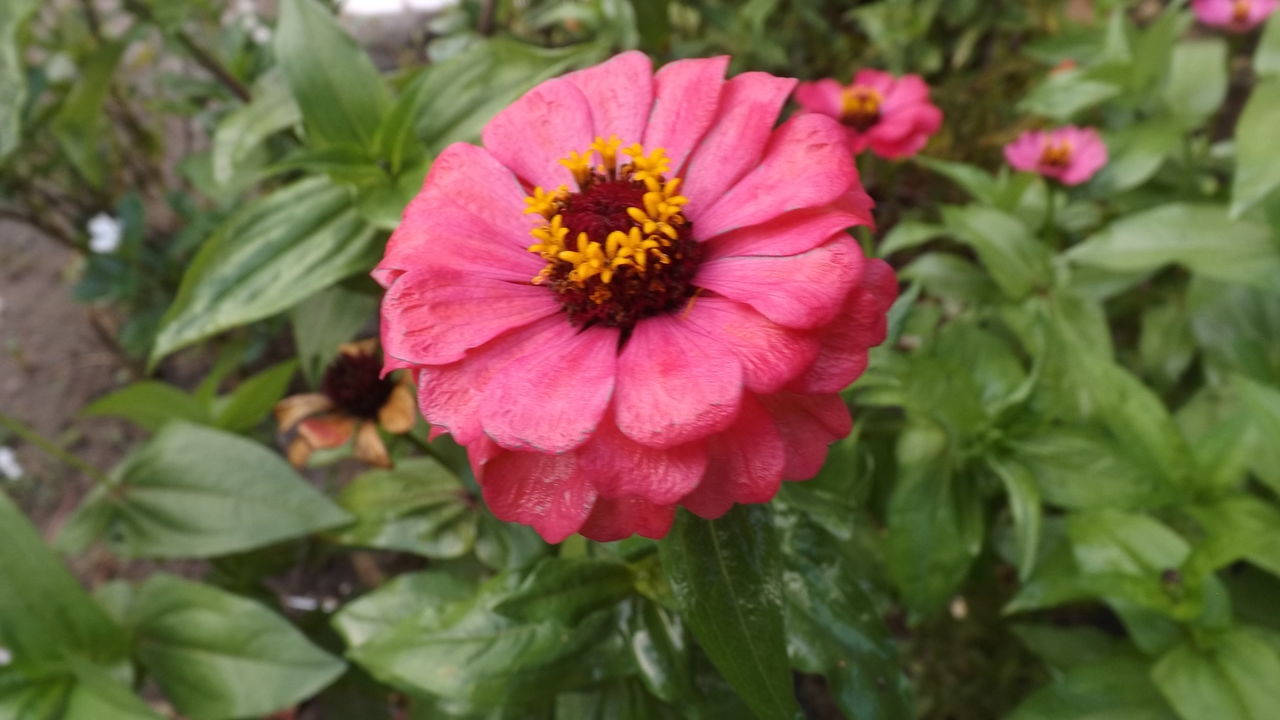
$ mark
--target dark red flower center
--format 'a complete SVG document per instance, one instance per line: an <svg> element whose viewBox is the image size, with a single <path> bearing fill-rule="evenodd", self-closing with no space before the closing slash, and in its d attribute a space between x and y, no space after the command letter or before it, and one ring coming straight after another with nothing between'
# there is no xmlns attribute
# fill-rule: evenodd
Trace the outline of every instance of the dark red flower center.
<svg viewBox="0 0 1280 720"><path fill-rule="evenodd" d="M529 211L539 213L548 221L531 232L538 242L528 248L548 261L542 272L533 281L555 292L565 313L576 326L598 325L628 329L642 318L675 310L687 302L697 289L691 284L701 255L701 246L692 237L690 224L681 211L688 199L678 195L680 178L665 178L669 162L660 148L646 154L637 143L623 151L633 159L619 167L617 153L620 141L597 139L586 153L574 153L562 161L574 175L579 191L571 193L565 185L549 193L538 187L527 200ZM602 163L593 166L594 152L599 154Z"/></svg>
<svg viewBox="0 0 1280 720"><path fill-rule="evenodd" d="M361 352L349 353L343 352L327 368L322 380L321 388L323 393L340 409L354 416L369 419L375 419L380 409L387 401L395 387L394 380L380 377L381 361L377 354Z"/></svg>

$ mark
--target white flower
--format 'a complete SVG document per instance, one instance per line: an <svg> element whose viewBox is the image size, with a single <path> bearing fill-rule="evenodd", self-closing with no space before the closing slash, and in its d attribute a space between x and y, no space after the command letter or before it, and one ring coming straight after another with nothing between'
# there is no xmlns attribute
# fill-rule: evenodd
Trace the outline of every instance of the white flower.
<svg viewBox="0 0 1280 720"><path fill-rule="evenodd" d="M9 480L17 480L23 477L24 473L24 469L18 461L15 453L10 447L0 446L0 475Z"/></svg>
<svg viewBox="0 0 1280 720"><path fill-rule="evenodd" d="M0 647L0 667L8 665L12 662L12 654L6 647Z"/></svg>
<svg viewBox="0 0 1280 720"><path fill-rule="evenodd" d="M87 229L90 236L89 247L94 253L106 254L115 252L119 247L123 234L123 221L104 213L98 213L88 222Z"/></svg>

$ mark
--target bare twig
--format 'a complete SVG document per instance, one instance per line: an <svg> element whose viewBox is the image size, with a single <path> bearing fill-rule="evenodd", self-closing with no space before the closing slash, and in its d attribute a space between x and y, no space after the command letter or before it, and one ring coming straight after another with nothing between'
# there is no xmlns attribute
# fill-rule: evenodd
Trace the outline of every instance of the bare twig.
<svg viewBox="0 0 1280 720"><path fill-rule="evenodd" d="M251 99L251 94L248 88L213 55L183 30L175 29L172 36L182 45L196 62L213 76L234 95L242 101L248 103ZM127 10L143 20L154 23L155 19L146 5L135 0L125 0L124 4Z"/></svg>

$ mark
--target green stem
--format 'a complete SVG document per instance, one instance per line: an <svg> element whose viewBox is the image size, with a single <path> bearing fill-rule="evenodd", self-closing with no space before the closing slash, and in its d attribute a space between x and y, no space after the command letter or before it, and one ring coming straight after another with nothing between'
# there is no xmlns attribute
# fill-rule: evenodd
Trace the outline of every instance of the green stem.
<svg viewBox="0 0 1280 720"><path fill-rule="evenodd" d="M1056 189L1053 181L1045 179L1046 194L1046 210L1044 224L1042 232L1053 248L1057 249L1059 245L1059 239L1055 220L1056 208Z"/></svg>
<svg viewBox="0 0 1280 720"><path fill-rule="evenodd" d="M42 451L51 457L79 470L97 483L108 483L108 478L101 471L67 451L32 428L0 410L0 425L11 430L19 437Z"/></svg>

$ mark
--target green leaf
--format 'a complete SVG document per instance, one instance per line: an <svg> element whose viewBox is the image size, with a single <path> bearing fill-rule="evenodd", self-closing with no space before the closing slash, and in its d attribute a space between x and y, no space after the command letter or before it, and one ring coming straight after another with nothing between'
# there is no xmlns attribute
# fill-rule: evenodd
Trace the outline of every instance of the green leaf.
<svg viewBox="0 0 1280 720"><path fill-rule="evenodd" d="M1167 118L1153 118L1107 134L1105 140L1110 158L1107 163L1092 182L1093 191L1102 196L1135 188L1153 177L1170 155L1182 147L1183 132L1176 122Z"/></svg>
<svg viewBox="0 0 1280 720"><path fill-rule="evenodd" d="M968 573L971 564L981 548L983 530L980 496L962 484L967 479L952 470L946 434L935 426L918 424L907 427L898 441L898 478L889 501L887 523L890 532L886 542L886 553L890 575L902 592L904 603L917 615L928 616L942 607Z"/></svg>
<svg viewBox="0 0 1280 720"><path fill-rule="evenodd" d="M1102 510L1097 512L1072 514L1067 522L1077 564L1085 573L1121 573L1156 577L1164 570L1180 566L1189 553L1189 546L1183 538L1162 523L1146 515L1110 510Z"/></svg>
<svg viewBox="0 0 1280 720"><path fill-rule="evenodd" d="M1275 337L1280 336L1280 292L1217 282L1198 278L1193 280L1186 297L1193 333L1211 371L1225 375L1240 374L1258 382L1275 386L1280 385L1280 352L1276 351Z"/></svg>
<svg viewBox="0 0 1280 720"><path fill-rule="evenodd" d="M337 354L339 345L349 341L368 324L378 308L378 296L350 289L341 285L335 285L312 296L297 304L290 313L296 350L305 376L312 387L318 386L325 369Z"/></svg>
<svg viewBox="0 0 1280 720"><path fill-rule="evenodd" d="M1238 628L1211 639L1206 646L1185 643L1171 650L1160 659L1152 670L1152 679L1184 720L1201 720L1207 718L1226 720L1264 720L1274 717L1276 708L1280 706L1280 658L1270 646Z"/></svg>
<svg viewBox="0 0 1280 720"><path fill-rule="evenodd" d="M784 575L788 653L794 666L804 672L824 674L837 703L848 717L872 719L913 718L910 685L902 672L895 644L872 599L860 585L858 577L843 559L839 551L840 540L803 521L791 534Z"/></svg>
<svg viewBox="0 0 1280 720"><path fill-rule="evenodd" d="M600 642L616 628L616 619L610 611L594 614L571 628L554 621L521 622L494 612L491 606L501 601L513 577L501 574L486 584L480 593L465 601L441 607L426 607L348 651L348 655L377 679L413 694L439 696L474 713L502 706L525 707L540 700L549 700L560 690L588 683L603 658L597 652ZM583 657L593 657L594 663L582 663Z"/></svg>
<svg viewBox="0 0 1280 720"><path fill-rule="evenodd" d="M339 541L348 544L409 552L433 558L457 558L470 551L475 541L477 518L471 499L462 483L452 472L428 456L400 461L394 469L370 471L362 474L345 487L337 502L357 519L338 536Z"/></svg>
<svg viewBox="0 0 1280 720"><path fill-rule="evenodd" d="M68 665L55 665L33 670L0 667L0 720L160 720L161 716L150 709L146 703L103 669L89 664L76 662Z"/></svg>
<svg viewBox="0 0 1280 720"><path fill-rule="evenodd" d="M342 673L345 663L314 646L303 634L282 617L259 604L219 589L166 574L154 574L139 588L129 611L135 639L135 653L180 712L194 720L218 720L270 714L312 696Z"/></svg>
<svg viewBox="0 0 1280 720"><path fill-rule="evenodd" d="M159 381L140 381L102 397L85 407L81 412L88 416L111 416L124 418L153 433L166 423L173 421L186 421L207 425L212 421L208 408L196 398L176 387Z"/></svg>
<svg viewBox="0 0 1280 720"><path fill-rule="evenodd" d="M1136 654L1127 653L1072 668L1052 683L1029 696L1008 716L1008 720L1154 720L1171 720L1174 716L1148 676L1149 662Z"/></svg>
<svg viewBox="0 0 1280 720"><path fill-rule="evenodd" d="M125 42L112 42L101 46L84 60L75 83L51 122L52 131L73 167L94 187L101 187L106 179L107 168L103 153L102 143L107 134L103 129L106 116L104 104L112 84L112 77L125 49Z"/></svg>
<svg viewBox="0 0 1280 720"><path fill-rule="evenodd" d="M653 695L668 702L677 703L695 696L693 688L690 651L680 616L647 599L637 597L635 609L630 619L630 649L642 682Z"/></svg>
<svg viewBox="0 0 1280 720"><path fill-rule="evenodd" d="M1264 78L1270 78L1280 74L1280 16L1273 14L1266 23L1253 58L1253 68L1256 74Z"/></svg>
<svg viewBox="0 0 1280 720"><path fill-rule="evenodd" d="M570 627L597 610L612 607L633 593L635 580L627 565L612 561L583 558L546 558L536 565L512 592L494 607L496 612L517 619L530 621L553 620Z"/></svg>
<svg viewBox="0 0 1280 720"><path fill-rule="evenodd" d="M1280 153L1273 141L1276 118L1280 116L1280 77L1274 77L1256 84L1239 118L1235 131L1235 145L1236 167L1232 183L1230 217L1236 219L1261 202L1280 186Z"/></svg>
<svg viewBox="0 0 1280 720"><path fill-rule="evenodd" d="M1027 624L1015 624L1009 628L1019 640L1050 667L1059 671L1065 671L1077 666L1094 664L1119 652L1126 644L1126 640L1101 629L1087 625L1059 626Z"/></svg>
<svg viewBox="0 0 1280 720"><path fill-rule="evenodd" d="M1220 38L1181 41L1174 47L1168 77L1163 90L1163 100L1182 127L1187 130L1195 129L1216 112L1226 97L1228 74L1227 64L1228 56L1226 43Z"/></svg>
<svg viewBox="0 0 1280 720"><path fill-rule="evenodd" d="M668 49L670 32L669 5L669 0L629 0L635 16L635 22L640 35L642 46L648 52L660 53Z"/></svg>
<svg viewBox="0 0 1280 720"><path fill-rule="evenodd" d="M556 49L543 48L508 38L498 37L478 42L450 59L427 67L404 92L420 92L425 98L447 98L448 102L431 103L417 118L416 132L432 153L437 153L451 142L477 139L485 122L538 82L561 73L573 66L590 65L608 53L604 45L587 43Z"/></svg>
<svg viewBox="0 0 1280 720"><path fill-rule="evenodd" d="M963 163L941 160L917 154L912 160L940 174L954 182L975 199L993 205L999 188L995 177L981 168Z"/></svg>
<svg viewBox="0 0 1280 720"><path fill-rule="evenodd" d="M218 400L215 423L218 427L237 433L247 432L257 426L271 411L275 403L283 397L299 366L296 360L287 360L258 373L239 384L233 392Z"/></svg>
<svg viewBox="0 0 1280 720"><path fill-rule="evenodd" d="M8 649L14 663L32 663L58 659L74 654L102 662L118 661L125 653L125 637L45 545L36 530L7 496L0 491L0 577L5 578L4 591L0 593L0 646Z"/></svg>
<svg viewBox="0 0 1280 720"><path fill-rule="evenodd" d="M401 622L431 609L441 613L455 604L470 600L477 590L473 584L458 577L442 571L429 570L401 575L374 591L360 597L343 607L333 618L333 624L350 648L358 647L392 628Z"/></svg>
<svg viewBox="0 0 1280 720"><path fill-rule="evenodd" d="M373 267L381 248L372 229L365 224L354 210L349 192L318 176L294 183L254 203L227 221L203 246L185 274L176 299L164 316L152 353L152 363L178 349L222 331L276 314L342 279Z"/></svg>
<svg viewBox="0 0 1280 720"><path fill-rule="evenodd" d="M1014 525L1014 535L1017 552L1017 566L1020 579L1025 580L1030 576L1037 558L1042 518L1041 499L1034 475L1022 463L992 456L987 461L992 470L1004 485Z"/></svg>
<svg viewBox="0 0 1280 720"><path fill-rule="evenodd" d="M229 113L220 121L212 139L212 170L214 181L224 185L230 183L235 174L249 159L254 151L271 135L301 122L301 113L282 74L277 71L268 71L255 82L252 99L250 103Z"/></svg>
<svg viewBox="0 0 1280 720"><path fill-rule="evenodd" d="M372 149L374 137L390 104L390 98L385 83L365 51L348 36L328 10L315 0L282 0L275 38L275 53L308 127L324 145L348 143Z"/></svg>
<svg viewBox="0 0 1280 720"><path fill-rule="evenodd" d="M1280 508L1249 495L1240 494L1203 505L1190 507L1189 512L1204 529L1206 537L1195 547L1192 559L1187 566L1210 572L1243 558L1280 577Z"/></svg>
<svg viewBox="0 0 1280 720"><path fill-rule="evenodd" d="M26 73L22 62L23 48L20 37L27 20L40 4L37 0L12 0L0 6L0 96L6 99L0 110L0 162L16 148L21 135L22 112L26 104L27 88Z"/></svg>
<svg viewBox="0 0 1280 720"><path fill-rule="evenodd" d="M886 257L898 251L916 247L936 238L946 235L946 228L936 224L912 220L903 220L894 226L884 237L878 246L877 251L880 257Z"/></svg>
<svg viewBox="0 0 1280 720"><path fill-rule="evenodd" d="M996 283L1007 296L1014 299L1024 297L1035 289L1047 287L1051 279L1048 251L1018 218L990 207L975 205L965 207L944 209L944 220L960 241L972 246Z"/></svg>
<svg viewBox="0 0 1280 720"><path fill-rule="evenodd" d="M1249 465L1258 478L1275 492L1280 493L1280 450L1274 441L1280 431L1280 390L1238 377L1235 383L1242 389L1249 415L1253 421L1248 430Z"/></svg>
<svg viewBox="0 0 1280 720"><path fill-rule="evenodd" d="M176 422L164 427L152 440L135 451L113 472L110 484L89 494L76 515L99 514L117 551L129 557L209 557L247 550L344 524L351 518L308 484L280 456L245 438L212 429Z"/></svg>
<svg viewBox="0 0 1280 720"><path fill-rule="evenodd" d="M690 628L714 664L759 718L792 718L799 712L793 693L785 646L780 576L769 513L765 506L739 505L718 520L705 520L681 510L668 537L660 543L662 564L673 593Z"/></svg>
<svg viewBox="0 0 1280 720"><path fill-rule="evenodd" d="M1066 121L1086 110L1120 95L1123 89L1120 85L1093 77L1094 73L1088 70L1073 69L1050 74L1018 104L1018 108L1025 113L1044 116L1060 121Z"/></svg>
<svg viewBox="0 0 1280 720"><path fill-rule="evenodd" d="M559 693L556 700L554 720L674 720L688 716L660 702L647 692L641 684L633 680L611 681L584 691Z"/></svg>
<svg viewBox="0 0 1280 720"><path fill-rule="evenodd" d="M1119 271L1154 270L1171 263L1179 263L1194 273L1225 281L1265 287L1273 285L1280 272L1280 246L1273 241L1270 230L1265 225L1244 221L1230 222L1222 206L1178 203L1161 206L1122 218L1068 251L1066 256L1076 263Z"/></svg>
<svg viewBox="0 0 1280 720"><path fill-rule="evenodd" d="M1135 508L1146 505L1161 494L1164 485L1131 450L1102 428L1091 426L1055 427L1044 433L1017 439L1011 443L1015 456L1033 472L1042 498L1051 504L1072 509Z"/></svg>

